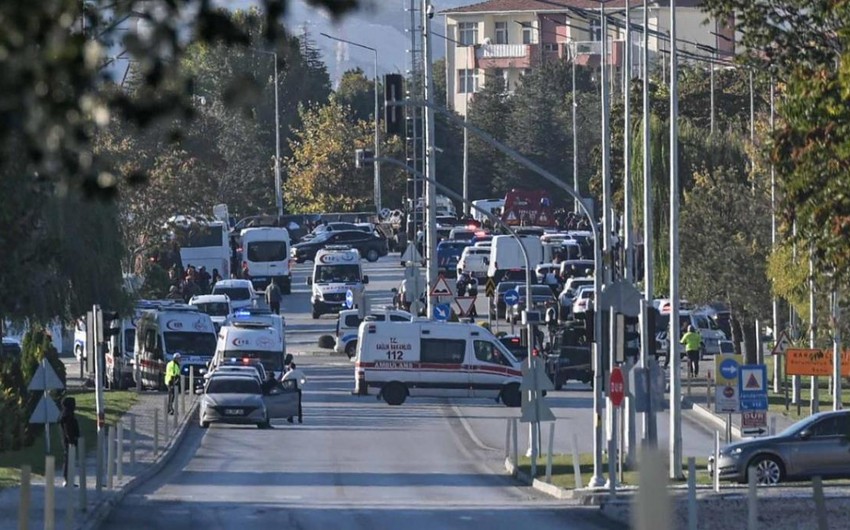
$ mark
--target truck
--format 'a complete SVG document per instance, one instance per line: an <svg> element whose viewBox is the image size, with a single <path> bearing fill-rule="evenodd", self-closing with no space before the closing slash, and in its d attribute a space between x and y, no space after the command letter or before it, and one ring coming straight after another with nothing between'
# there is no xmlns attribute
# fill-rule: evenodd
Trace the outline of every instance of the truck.
<svg viewBox="0 0 850 530"><path fill-rule="evenodd" d="M546 228L554 228L556 225L554 213L547 191L539 190L512 189L506 195L501 220L511 226L536 226Z"/></svg>

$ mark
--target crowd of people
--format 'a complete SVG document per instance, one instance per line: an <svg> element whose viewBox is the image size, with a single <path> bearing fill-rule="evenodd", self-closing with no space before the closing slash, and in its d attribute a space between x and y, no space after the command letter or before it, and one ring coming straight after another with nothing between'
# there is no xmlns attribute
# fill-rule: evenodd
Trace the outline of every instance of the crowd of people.
<svg viewBox="0 0 850 530"><path fill-rule="evenodd" d="M169 292L167 298L174 300L181 300L188 303L191 298L198 295L209 294L212 290L215 284L223 278L216 267L211 273L207 271L206 266L202 266L198 269L194 266L189 264L184 271L179 265L175 264L168 270L169 278Z"/></svg>

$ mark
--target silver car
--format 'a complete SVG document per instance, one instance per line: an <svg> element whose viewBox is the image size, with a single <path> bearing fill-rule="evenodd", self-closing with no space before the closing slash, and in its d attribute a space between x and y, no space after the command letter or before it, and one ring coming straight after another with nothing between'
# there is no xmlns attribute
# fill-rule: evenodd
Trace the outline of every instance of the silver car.
<svg viewBox="0 0 850 530"><path fill-rule="evenodd" d="M709 472L719 471L720 478L746 482L748 467L755 467L757 483L770 485L792 478L806 478L819 475L825 478L850 477L850 410L818 413L798 422L775 436L750 439L731 444L720 451L717 465L710 456L708 466Z"/></svg>
<svg viewBox="0 0 850 530"><path fill-rule="evenodd" d="M290 383L278 382L264 394L259 381L253 376L222 374L209 379L205 387L199 410L199 423L202 428L208 428L210 424L216 422L234 424L254 424L261 428L269 427L272 419L283 419L298 415L298 390Z"/></svg>

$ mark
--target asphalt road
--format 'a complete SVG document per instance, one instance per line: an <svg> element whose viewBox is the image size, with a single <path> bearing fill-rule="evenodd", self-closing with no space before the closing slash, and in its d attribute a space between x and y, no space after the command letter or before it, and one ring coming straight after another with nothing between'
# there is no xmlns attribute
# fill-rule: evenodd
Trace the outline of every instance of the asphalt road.
<svg viewBox="0 0 850 530"><path fill-rule="evenodd" d="M488 400L410 399L402 407L391 407L370 397L352 396L354 366L342 356L297 354L302 351L315 352L318 335L333 332L336 322L331 314L314 321L310 315L310 290L305 281L312 264L296 266L292 295L284 298L289 348L309 377L304 395L305 423L298 426L276 421L274 430L220 426L204 431L194 425L169 466L119 504L102 528L171 529L185 524L208 530L238 528L352 529L515 528L616 528L599 516L597 509L574 506L553 500L517 483L503 474L505 419L519 413ZM580 452L591 452L592 394L589 387L576 384L547 398L557 417L555 451L570 452L573 432L579 435ZM403 275L396 256L365 265L374 307L391 301L390 289L399 285ZM705 456L712 449L712 435L695 425L684 425L685 455ZM665 442L666 416L659 417L662 448Z"/></svg>

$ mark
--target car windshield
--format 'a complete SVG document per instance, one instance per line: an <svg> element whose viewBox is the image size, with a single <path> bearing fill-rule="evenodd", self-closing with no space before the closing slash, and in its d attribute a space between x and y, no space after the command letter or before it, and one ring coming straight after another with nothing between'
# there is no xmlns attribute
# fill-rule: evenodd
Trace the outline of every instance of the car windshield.
<svg viewBox="0 0 850 530"><path fill-rule="evenodd" d="M317 266L316 277L314 282L319 283L355 282L360 280L360 269L359 265L353 264L344 264L342 265L323 265Z"/></svg>
<svg viewBox="0 0 850 530"><path fill-rule="evenodd" d="M282 261L287 258L287 253L286 242L282 241L256 241L254 242L249 242L247 246L247 260L254 262L269 262Z"/></svg>
<svg viewBox="0 0 850 530"><path fill-rule="evenodd" d="M124 334L124 350L127 355L132 356L135 346L135 329L125 329Z"/></svg>
<svg viewBox="0 0 850 530"><path fill-rule="evenodd" d="M164 342L166 351L170 354L179 353L183 355L210 356L214 353L216 346L216 335L213 333L197 332L175 331L166 331L164 334Z"/></svg>
<svg viewBox="0 0 850 530"><path fill-rule="evenodd" d="M254 378L214 378L209 381L206 390L206 394L261 394L261 389L259 384Z"/></svg>
<svg viewBox="0 0 850 530"><path fill-rule="evenodd" d="M259 360L265 372L272 371L279 372L283 370L283 355L282 351L248 351L240 350L236 352L231 353L237 356L241 359ZM228 351L225 355L231 355Z"/></svg>
<svg viewBox="0 0 850 530"><path fill-rule="evenodd" d="M207 314L211 316L227 316L229 313L229 308L227 302L209 302L205 303L197 303L193 304L202 312Z"/></svg>
<svg viewBox="0 0 850 530"><path fill-rule="evenodd" d="M250 290L246 287L225 287L216 285L213 290L213 294L220 294L227 295L232 300L240 301L245 300L251 300Z"/></svg>

